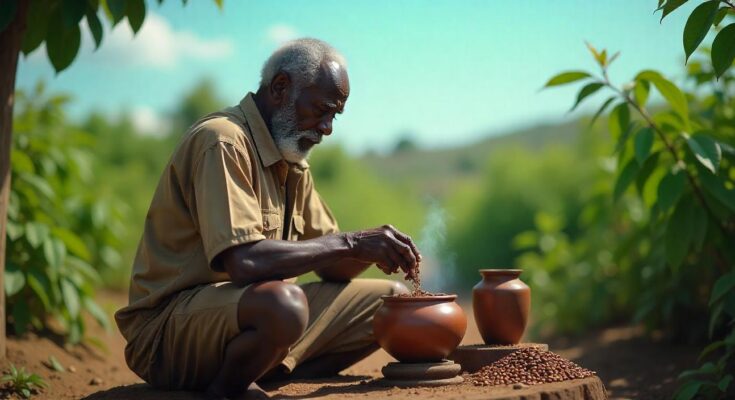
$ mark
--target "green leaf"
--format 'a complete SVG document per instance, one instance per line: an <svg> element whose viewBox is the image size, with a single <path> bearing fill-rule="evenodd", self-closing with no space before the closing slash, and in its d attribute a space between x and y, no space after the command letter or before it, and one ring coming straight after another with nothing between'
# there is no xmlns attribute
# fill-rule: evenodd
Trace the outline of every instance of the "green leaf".
<svg viewBox="0 0 735 400"><path fill-rule="evenodd" d="M0 3L0 32L4 31L7 26L12 22L15 17L17 9L17 0L5 0Z"/></svg>
<svg viewBox="0 0 735 400"><path fill-rule="evenodd" d="M678 202L673 212L668 221L664 239L666 255L666 259L672 267L677 268L683 261L688 253L692 238L691 226L692 216L691 208L692 206L691 199L685 198Z"/></svg>
<svg viewBox="0 0 735 400"><path fill-rule="evenodd" d="M40 177L39 176L26 173L19 173L19 178L31 186L39 193L43 195L48 199L55 199L55 193L53 189L49 184L49 183Z"/></svg>
<svg viewBox="0 0 735 400"><path fill-rule="evenodd" d="M658 186L657 199L657 204L662 211L666 211L676 203L683 192L686 178L684 173L686 172L680 171L676 173L670 171L663 177Z"/></svg>
<svg viewBox="0 0 735 400"><path fill-rule="evenodd" d="M562 85L574 82L583 79L590 77L591 75L586 72L580 71L570 71L561 73L551 78L544 86L544 88Z"/></svg>
<svg viewBox="0 0 735 400"><path fill-rule="evenodd" d="M56 227L52 229L52 234L62 240L69 252L88 262L92 260L92 256L84 242L76 234L66 229Z"/></svg>
<svg viewBox="0 0 735 400"><path fill-rule="evenodd" d="M705 209L698 204L698 206L692 208L692 214L691 218L692 224L691 228L692 234L692 245L696 251L700 251L702 248L707 233L708 217Z"/></svg>
<svg viewBox="0 0 735 400"><path fill-rule="evenodd" d="M97 284L101 283L101 278L98 272L90 265L86 262L76 257L71 256L67 258L67 264L75 270L84 276L85 278L93 283Z"/></svg>
<svg viewBox="0 0 735 400"><path fill-rule="evenodd" d="M95 11L88 10L86 16L87 23L91 33L92 33L95 43L95 50L98 49L102 41L103 35L103 29L99 19Z"/></svg>
<svg viewBox="0 0 735 400"><path fill-rule="evenodd" d="M673 399L677 400L690 400L694 398L702 385L702 382L698 381L690 381L685 384L681 387Z"/></svg>
<svg viewBox="0 0 735 400"><path fill-rule="evenodd" d="M724 393L726 393L727 389L729 385L733 380L733 375L729 375L724 376L719 382L717 386L720 391Z"/></svg>
<svg viewBox="0 0 735 400"><path fill-rule="evenodd" d="M593 116L589 123L589 126L592 126L594 123L599 117L615 99L617 97L613 96L612 96L606 100L597 111Z"/></svg>
<svg viewBox="0 0 735 400"><path fill-rule="evenodd" d="M65 372L65 369L55 356L51 355L50 355L48 359L48 364L52 370L56 371L57 372Z"/></svg>
<svg viewBox="0 0 735 400"><path fill-rule="evenodd" d="M107 0L106 2L111 18L113 26L120 22L125 15L126 11L126 0Z"/></svg>
<svg viewBox="0 0 735 400"><path fill-rule="evenodd" d="M658 8L663 10L661 18L661 21L668 15L674 11L682 5L688 1L689 0L667 0L666 3Z"/></svg>
<svg viewBox="0 0 735 400"><path fill-rule="evenodd" d="M720 31L715 38L712 44L711 57L713 67L718 78L731 66L735 57L735 35L735 23L727 26Z"/></svg>
<svg viewBox="0 0 735 400"><path fill-rule="evenodd" d="M700 180L707 191L710 194L727 207L731 212L735 213L735 190L726 188L722 179L722 178L712 174L709 170L704 169L703 167L698 168Z"/></svg>
<svg viewBox="0 0 735 400"><path fill-rule="evenodd" d="M41 301L46 311L50 311L52 307L51 302L47 294L50 289L50 284L45 276L35 272L30 272L27 278L27 281L29 286Z"/></svg>
<svg viewBox="0 0 735 400"><path fill-rule="evenodd" d="M655 71L647 70L637 74L636 80L646 80L651 82L668 102L676 113L681 117L687 127L689 124L689 120L688 105L686 97L677 86Z"/></svg>
<svg viewBox="0 0 735 400"><path fill-rule="evenodd" d="M649 127L645 127L638 131L635 137L635 156L638 163L642 165L648 157L653 144L654 134L653 130Z"/></svg>
<svg viewBox="0 0 735 400"><path fill-rule="evenodd" d="M36 222L30 222L25 225L25 233L26 239L33 248L37 248L43 243L47 240L49 232L49 228L44 224Z"/></svg>
<svg viewBox="0 0 735 400"><path fill-rule="evenodd" d="M635 82L634 91L634 97L636 102L640 107L644 107L648 98L650 90L650 83L644 80L640 80Z"/></svg>
<svg viewBox="0 0 735 400"><path fill-rule="evenodd" d="M70 28L64 28L63 19L57 14L52 17L49 23L46 39L46 44L47 54L57 74L69 66L77 55L79 49L81 36L78 24Z"/></svg>
<svg viewBox="0 0 735 400"><path fill-rule="evenodd" d="M721 340L719 340L709 344L703 349L698 358L697 362L700 362L710 354L714 351L724 346L725 342Z"/></svg>
<svg viewBox="0 0 735 400"><path fill-rule="evenodd" d="M27 14L26 23L27 29L23 37L22 50L25 55L28 55L41 45L46 36L49 16L49 8L45 0L31 0L29 4Z"/></svg>
<svg viewBox="0 0 735 400"><path fill-rule="evenodd" d="M727 293L732 290L735 290L735 271L732 271L722 276L715 282L710 298L709 305L711 306L718 301Z"/></svg>
<svg viewBox="0 0 735 400"><path fill-rule="evenodd" d="M623 102L614 107L609 116L609 130L612 138L617 140L628 130L630 123L630 111L627 103Z"/></svg>
<svg viewBox="0 0 735 400"><path fill-rule="evenodd" d="M30 323L31 315L26 300L21 297L14 303L12 313L14 322L13 326L17 335L21 335L27 331L27 328Z"/></svg>
<svg viewBox="0 0 735 400"><path fill-rule="evenodd" d="M60 282L64 304L68 311L71 318L75 320L79 317L80 305L79 294L76 288L72 282L65 278L62 278Z"/></svg>
<svg viewBox="0 0 735 400"><path fill-rule="evenodd" d="M593 94L605 85L601 83L594 82L586 85L582 88L578 94L577 99L575 103L569 112L573 111L585 98Z"/></svg>
<svg viewBox="0 0 735 400"><path fill-rule="evenodd" d="M606 52L604 49L602 52L598 52L590 43L586 42L585 43L588 49L598 64L603 67L605 66L606 58Z"/></svg>
<svg viewBox="0 0 735 400"><path fill-rule="evenodd" d="M648 156L644 163L641 166L636 178L636 187L641 194L645 201L644 187L647 181L651 175L657 168L659 164L658 161L661 152L657 151ZM654 202L652 201L646 203L651 204Z"/></svg>
<svg viewBox="0 0 735 400"><path fill-rule="evenodd" d="M721 7L716 14L713 22L714 26L718 26L722 21L728 13L729 9L729 7Z"/></svg>
<svg viewBox="0 0 735 400"><path fill-rule="evenodd" d="M5 272L4 279L4 285L5 293L6 297L10 297L18 293L25 287L26 281L25 274L15 266L13 268L9 267L13 264L9 264Z"/></svg>
<svg viewBox="0 0 735 400"><path fill-rule="evenodd" d="M699 133L687 138L687 143L690 149L693 153L698 161L706 168L714 174L716 174L722 156L719 144L709 136L705 134Z"/></svg>
<svg viewBox="0 0 735 400"><path fill-rule="evenodd" d="M683 372L679 375L677 379L683 380L695 376L708 375L717 373L717 367L711 362L707 362L695 370L688 370Z"/></svg>
<svg viewBox="0 0 735 400"><path fill-rule="evenodd" d="M635 159L631 159L623 168L619 175L617 180L615 184L613 196L615 200L618 200L635 178L639 170L639 166Z"/></svg>
<svg viewBox="0 0 735 400"><path fill-rule="evenodd" d="M101 326L107 330L111 329L110 328L109 320L107 315L101 307L89 297L84 297L83 302L86 310Z"/></svg>
<svg viewBox="0 0 735 400"><path fill-rule="evenodd" d="M64 262L66 255L66 249L64 244L61 240L54 238L50 238L44 242L43 249L46 260L50 267L56 269L61 268Z"/></svg>
<svg viewBox="0 0 735 400"><path fill-rule="evenodd" d="M17 239L24 234L25 230L23 225L15 223L11 221L7 221L6 226L6 232L9 239L13 241Z"/></svg>
<svg viewBox="0 0 735 400"><path fill-rule="evenodd" d="M696 49L705 37L713 23L719 4L719 0L711 0L703 3L696 7L690 15L686 23L683 35L683 43L686 56L685 63L691 55Z"/></svg>
<svg viewBox="0 0 735 400"><path fill-rule="evenodd" d="M73 0L63 0L61 7L62 11L62 16L65 29L69 29L75 26L78 26L79 22L84 15L87 8L87 4L85 1Z"/></svg>
<svg viewBox="0 0 735 400"><path fill-rule="evenodd" d="M14 150L11 154L11 162L12 170L16 172L22 172L32 174L35 172L35 168L33 162L30 157L26 154L18 150Z"/></svg>
<svg viewBox="0 0 735 400"><path fill-rule="evenodd" d="M146 8L144 0L128 0L127 5L127 15L130 26L134 33L137 33L141 27L144 21L146 14Z"/></svg>

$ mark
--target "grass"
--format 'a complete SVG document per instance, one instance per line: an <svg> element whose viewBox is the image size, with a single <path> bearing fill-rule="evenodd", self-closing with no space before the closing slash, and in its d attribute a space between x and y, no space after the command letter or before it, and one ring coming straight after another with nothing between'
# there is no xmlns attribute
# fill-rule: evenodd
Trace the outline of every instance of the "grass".
<svg viewBox="0 0 735 400"><path fill-rule="evenodd" d="M38 375L34 373L27 372L23 366L19 370L11 363L9 372L5 374L0 378L0 382L8 384L8 389L12 392L25 398L30 398L32 394L34 394L41 389L48 387L45 381Z"/></svg>

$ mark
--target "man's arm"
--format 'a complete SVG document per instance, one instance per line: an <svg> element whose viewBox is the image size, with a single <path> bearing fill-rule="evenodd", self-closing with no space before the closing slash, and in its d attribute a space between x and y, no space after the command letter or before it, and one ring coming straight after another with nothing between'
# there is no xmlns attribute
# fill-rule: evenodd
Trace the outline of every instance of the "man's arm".
<svg viewBox="0 0 735 400"><path fill-rule="evenodd" d="M346 282L357 277L361 273L367 269L372 263L368 262L364 262L356 259L341 259L335 263L327 266L315 271L316 275L320 277L323 281Z"/></svg>
<svg viewBox="0 0 735 400"><path fill-rule="evenodd" d="M408 275L414 274L421 257L411 239L388 224L382 227L363 231L334 234L297 242L267 239L232 247L224 251L215 258L215 265L221 266L235 284L242 286L255 282L296 277L307 272L314 271L324 279L342 281L351 279L372 263L376 263L381 270L388 274L402 270Z"/></svg>

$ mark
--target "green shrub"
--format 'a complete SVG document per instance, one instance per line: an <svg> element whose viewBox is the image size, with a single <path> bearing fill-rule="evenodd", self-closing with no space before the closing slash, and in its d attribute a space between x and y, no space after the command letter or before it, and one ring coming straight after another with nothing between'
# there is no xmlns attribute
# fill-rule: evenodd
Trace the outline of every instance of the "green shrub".
<svg viewBox="0 0 735 400"><path fill-rule="evenodd" d="M50 319L56 320L71 342L78 342L83 339L85 328L81 312L86 311L106 328L109 324L106 314L93 300L94 286L101 284L100 271L119 267L118 239L125 233L120 209L116 203L99 195L95 189L93 173L95 162L92 137L66 124L63 107L70 100L64 95L48 96L44 93L43 84L39 84L31 96L18 91L11 159L12 181L8 214L7 235L7 262L4 281L10 325L16 334L22 334L30 327L39 330L49 327Z"/></svg>

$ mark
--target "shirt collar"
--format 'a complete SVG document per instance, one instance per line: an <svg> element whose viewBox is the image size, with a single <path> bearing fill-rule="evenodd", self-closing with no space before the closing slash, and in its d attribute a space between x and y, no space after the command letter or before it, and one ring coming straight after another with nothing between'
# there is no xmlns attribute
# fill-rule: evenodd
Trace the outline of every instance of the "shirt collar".
<svg viewBox="0 0 735 400"><path fill-rule="evenodd" d="M260 157L263 167L269 167L281 161L285 161L276 145L268 128L254 100L254 93L248 93L240 102L240 108L244 114L251 131L255 145ZM310 167L304 159L303 161L293 165L302 170Z"/></svg>

